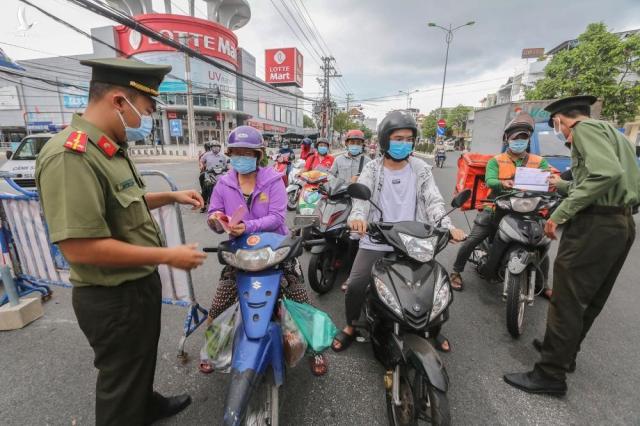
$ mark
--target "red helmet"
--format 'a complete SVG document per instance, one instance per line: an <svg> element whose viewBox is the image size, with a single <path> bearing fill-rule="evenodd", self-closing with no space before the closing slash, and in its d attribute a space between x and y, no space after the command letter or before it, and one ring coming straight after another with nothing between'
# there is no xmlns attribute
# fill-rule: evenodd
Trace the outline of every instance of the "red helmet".
<svg viewBox="0 0 640 426"><path fill-rule="evenodd" d="M345 138L345 143L349 140L361 140L363 143L365 140L365 136L364 134L361 130L357 129L353 129L348 131Z"/></svg>

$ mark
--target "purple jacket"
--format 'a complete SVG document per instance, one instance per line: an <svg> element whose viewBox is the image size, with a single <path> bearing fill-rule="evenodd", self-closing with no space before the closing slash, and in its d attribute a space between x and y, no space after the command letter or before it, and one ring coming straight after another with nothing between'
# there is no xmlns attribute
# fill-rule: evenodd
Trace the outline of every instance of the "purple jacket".
<svg viewBox="0 0 640 426"><path fill-rule="evenodd" d="M252 194L248 211L243 220L247 233L262 232L274 232L284 235L288 234L288 229L285 223L287 199L286 192L282 178L273 167L258 167L255 189ZM216 184L212 194L208 214L219 211L231 216L241 204L246 206L246 202L239 185L236 171L232 169L220 179Z"/></svg>

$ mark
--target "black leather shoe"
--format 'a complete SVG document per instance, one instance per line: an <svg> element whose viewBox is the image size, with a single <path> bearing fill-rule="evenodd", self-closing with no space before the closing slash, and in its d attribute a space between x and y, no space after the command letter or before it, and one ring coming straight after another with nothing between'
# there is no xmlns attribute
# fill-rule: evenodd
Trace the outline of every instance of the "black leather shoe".
<svg viewBox="0 0 640 426"><path fill-rule="evenodd" d="M541 352L542 352L542 341L538 339L534 339L532 343L533 346L536 351ZM571 373L575 372L576 368L576 361L574 360L570 365L567 373Z"/></svg>
<svg viewBox="0 0 640 426"><path fill-rule="evenodd" d="M536 369L529 372L505 374L503 378L505 382L514 387L529 393L540 394L546 394L558 396L562 396L566 394L567 386L565 381L552 378L547 376L543 373Z"/></svg>
<svg viewBox="0 0 640 426"><path fill-rule="evenodd" d="M169 397L163 397L158 394L155 394L156 402L155 412L153 412L149 423L152 423L162 419L170 417L175 415L182 411L191 404L192 400L189 394L185 394ZM161 399L161 401L157 400L158 395Z"/></svg>

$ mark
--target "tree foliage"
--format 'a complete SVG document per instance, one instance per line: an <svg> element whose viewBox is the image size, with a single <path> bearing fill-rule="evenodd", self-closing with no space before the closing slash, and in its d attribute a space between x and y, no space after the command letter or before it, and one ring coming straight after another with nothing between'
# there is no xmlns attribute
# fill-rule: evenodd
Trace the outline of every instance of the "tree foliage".
<svg viewBox="0 0 640 426"><path fill-rule="evenodd" d="M364 133L366 139L369 140L372 138L373 134L372 130L367 127L367 126L363 124L360 126L360 130Z"/></svg>
<svg viewBox="0 0 640 426"><path fill-rule="evenodd" d="M545 77L537 81L535 86L526 92L526 98L530 100L551 99L584 94L594 95L603 100L602 117L622 125L636 116L640 108L640 84L631 76L640 74L640 36L634 35L623 39L608 31L604 23L592 23L587 26L586 31L579 36L577 46L571 49L562 51L555 54L545 69Z"/></svg>
<svg viewBox="0 0 640 426"><path fill-rule="evenodd" d="M467 119L469 112L473 110L473 107L465 106L461 104L453 108L443 108L442 113L440 117L445 119L447 125L446 136L450 136L455 132L462 132L466 130ZM425 118L422 124L422 134L424 138L434 138L436 134L437 121L439 120L439 109L434 109Z"/></svg>
<svg viewBox="0 0 640 426"><path fill-rule="evenodd" d="M316 125L312 118L305 114L303 116L303 127L306 128L316 128Z"/></svg>
<svg viewBox="0 0 640 426"><path fill-rule="evenodd" d="M341 111L336 113L333 119L333 129L341 134L350 129L355 129L360 127L358 124L351 120L347 112Z"/></svg>

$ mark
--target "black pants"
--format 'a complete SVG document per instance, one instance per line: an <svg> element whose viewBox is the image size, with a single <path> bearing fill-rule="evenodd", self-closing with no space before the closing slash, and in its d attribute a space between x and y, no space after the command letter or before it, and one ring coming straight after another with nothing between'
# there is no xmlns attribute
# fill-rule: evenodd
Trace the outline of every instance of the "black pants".
<svg viewBox="0 0 640 426"><path fill-rule="evenodd" d="M162 403L162 396L153 393L153 387L156 364L158 342L161 328L161 284L159 276L156 272L149 276L114 287L91 286L74 288L72 294L72 303L80 327L87 338L95 354L94 365L99 370L96 388L96 425L140 425L148 423L157 406Z"/></svg>
<svg viewBox="0 0 640 426"><path fill-rule="evenodd" d="M467 262L474 250L481 242L495 233L496 226L494 220L493 212L483 211L478 213L474 221L474 224L469 235L459 248L453 267L453 271L459 273L463 272Z"/></svg>
<svg viewBox="0 0 640 426"><path fill-rule="evenodd" d="M579 213L568 223L563 232L554 266L554 291L548 311L546 332L543 344L541 361L535 367L557 379L564 380L569 367L576 358L583 340L604 306L635 239L635 223L631 215L615 214L597 214Z"/></svg>
<svg viewBox="0 0 640 426"><path fill-rule="evenodd" d="M385 256L386 252L363 249L359 249L356 255L347 283L347 288L345 296L345 304L347 325L350 325L359 318L366 295L366 291L370 281L372 268L375 262Z"/></svg>

